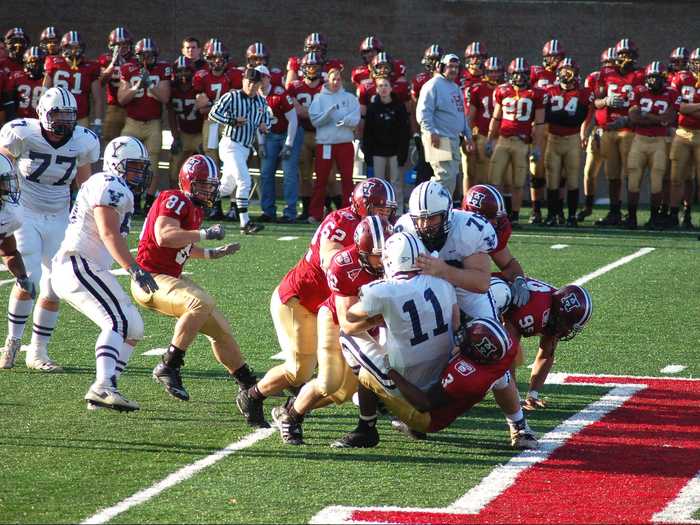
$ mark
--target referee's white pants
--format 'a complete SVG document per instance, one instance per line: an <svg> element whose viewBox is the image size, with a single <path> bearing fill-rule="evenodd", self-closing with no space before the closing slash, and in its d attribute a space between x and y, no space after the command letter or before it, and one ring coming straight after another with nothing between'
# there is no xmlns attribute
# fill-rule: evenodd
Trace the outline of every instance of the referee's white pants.
<svg viewBox="0 0 700 525"><path fill-rule="evenodd" d="M219 155L223 165L220 189L221 196L228 196L232 194L235 188L236 205L240 208L247 208L250 194L252 186L247 164L247 160L251 149L238 142L232 141L229 137L223 136L219 143Z"/></svg>

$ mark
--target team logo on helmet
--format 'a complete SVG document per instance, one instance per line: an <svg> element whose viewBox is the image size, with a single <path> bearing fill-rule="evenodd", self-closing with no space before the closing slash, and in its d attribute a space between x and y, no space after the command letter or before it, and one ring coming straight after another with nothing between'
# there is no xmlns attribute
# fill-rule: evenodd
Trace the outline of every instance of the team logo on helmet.
<svg viewBox="0 0 700 525"><path fill-rule="evenodd" d="M581 307L581 305L578 299L574 293L570 293L562 299L562 306L566 312L571 312Z"/></svg>

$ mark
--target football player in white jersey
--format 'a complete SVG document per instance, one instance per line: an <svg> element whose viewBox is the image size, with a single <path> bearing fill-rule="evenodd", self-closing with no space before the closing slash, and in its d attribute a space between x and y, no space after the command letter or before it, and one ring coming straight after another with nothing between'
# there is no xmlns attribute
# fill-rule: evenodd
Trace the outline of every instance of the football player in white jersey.
<svg viewBox="0 0 700 525"><path fill-rule="evenodd" d="M97 324L101 330L95 345L96 367L96 379L85 396L89 409L99 407L125 411L138 410L138 404L127 399L117 389L117 379L124 370L135 345L143 336L144 328L141 316L110 270L115 260L148 295L159 288L151 275L139 267L130 252L126 240L134 207L133 191L138 193L147 188L151 178L149 155L144 145L137 138L122 136L114 139L105 147L103 171L89 178L81 187L71 212L68 229L53 262L51 281L56 294Z"/></svg>
<svg viewBox="0 0 700 525"><path fill-rule="evenodd" d="M354 361L360 365L360 385L365 374L371 374L391 395L402 395L388 376L389 369L396 370L422 389L428 389L439 380L439 374L447 364L453 347L453 329L459 325L460 313L454 286L445 280L434 276L423 274L417 264L419 256L428 252L416 235L405 232L393 234L387 241L382 256L385 278L363 286L360 290L359 300L347 312L348 322L356 323L374 320L377 325L383 322L386 326L386 343L382 345L361 333L359 338L353 337L353 332L341 334L342 351L352 357L347 361ZM360 418L357 428L332 445L337 448L352 447L374 447L379 441L376 425L376 400L373 393L361 386L359 390L360 406Z"/></svg>
<svg viewBox="0 0 700 525"><path fill-rule="evenodd" d="M77 105L74 97L68 90L59 87L48 89L41 97L37 106L38 119L17 119L5 124L0 131L0 152L16 161L20 178L20 203L23 215L22 225L16 233L17 249L22 254L29 279L41 291L35 308L32 295L18 286L13 287L8 306L8 335L5 348L15 347L20 344L26 323L33 309L33 333L26 357L26 367L48 372L61 371L60 367L50 359L47 349L49 339L57 322L59 299L51 287L49 278L51 262L63 238L68 222L71 182L75 179L78 186L91 176L91 163L98 161L100 150L99 138L90 130L76 125ZM13 352L5 352L3 367L10 368L15 362L6 360Z"/></svg>

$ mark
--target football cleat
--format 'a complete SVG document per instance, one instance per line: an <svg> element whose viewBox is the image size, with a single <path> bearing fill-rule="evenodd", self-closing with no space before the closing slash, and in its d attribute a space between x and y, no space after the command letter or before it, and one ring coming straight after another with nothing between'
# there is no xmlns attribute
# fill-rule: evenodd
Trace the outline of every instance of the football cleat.
<svg viewBox="0 0 700 525"><path fill-rule="evenodd" d="M621 225L622 219L620 213L610 211L606 215L606 216L600 219L596 220L594 224L598 227L617 226Z"/></svg>
<svg viewBox="0 0 700 525"><path fill-rule="evenodd" d="M246 225L240 228L240 233L244 235L252 235L264 230L265 226L262 224L252 222L254 221L249 221Z"/></svg>
<svg viewBox="0 0 700 525"><path fill-rule="evenodd" d="M683 217L681 224L681 228L690 231L695 230L695 226L692 223L692 221L690 213L685 213L684 212Z"/></svg>
<svg viewBox="0 0 700 525"><path fill-rule="evenodd" d="M550 227L554 227L558 225L557 222L557 217L553 215L547 215L543 223L544 225L545 226Z"/></svg>
<svg viewBox="0 0 700 525"><path fill-rule="evenodd" d="M577 217L571 216L567 218L566 223L566 227L574 228L578 227L578 221Z"/></svg>
<svg viewBox="0 0 700 525"><path fill-rule="evenodd" d="M532 225L541 225L543 222L542 216L541 212L537 211L536 212L532 212L528 222Z"/></svg>
<svg viewBox="0 0 700 525"><path fill-rule="evenodd" d="M577 221L580 222L584 221L585 219L591 215L592 215L592 209L586 208L584 208L584 209L578 212L576 216Z"/></svg>
<svg viewBox="0 0 700 525"><path fill-rule="evenodd" d="M427 434L423 432L417 431L412 429L402 421L397 419L392 419L391 424L394 429L402 433L411 439L416 440L427 440Z"/></svg>
<svg viewBox="0 0 700 525"><path fill-rule="evenodd" d="M287 409L283 406L273 407L271 413L272 419L279 430L281 438L284 444L293 445L304 445L302 425L297 422L292 422Z"/></svg>
<svg viewBox="0 0 700 525"><path fill-rule="evenodd" d="M263 406L263 399L253 399L248 395L248 391L244 389L240 389L236 397L236 405L241 413L245 418L249 426L256 428L269 428L270 426L264 417Z"/></svg>
<svg viewBox="0 0 700 525"><path fill-rule="evenodd" d="M379 442L379 435L375 425L367 430L363 430L358 427L330 445L333 448L372 448L377 446Z"/></svg>
<svg viewBox="0 0 700 525"><path fill-rule="evenodd" d="M627 214L621 224L625 229L632 230L636 230L638 226L637 219L636 215L631 214Z"/></svg>
<svg viewBox="0 0 700 525"><path fill-rule="evenodd" d="M152 376L155 381L163 385L166 391L172 396L183 401L188 401L190 397L182 382L180 368L175 368L167 366L165 363L161 362L153 369Z"/></svg>
<svg viewBox="0 0 700 525"><path fill-rule="evenodd" d="M511 446L519 450L534 450L539 448L539 443L536 434L532 431L524 418L515 423L509 423Z"/></svg>
<svg viewBox="0 0 700 525"><path fill-rule="evenodd" d="M39 349L30 344L21 348L26 351L25 364L27 368L43 372L50 373L63 372L63 368L49 357L46 349Z"/></svg>
<svg viewBox="0 0 700 525"><path fill-rule="evenodd" d="M0 369L9 369L13 367L18 353L21 347L21 339L14 339L8 336L4 347L0 349Z"/></svg>
<svg viewBox="0 0 700 525"><path fill-rule="evenodd" d="M88 403L88 410L95 410L98 408L106 408L118 411L134 411L140 409L139 405L135 402L128 400L120 393L116 387L106 387L99 385L93 384L88 391L84 398Z"/></svg>

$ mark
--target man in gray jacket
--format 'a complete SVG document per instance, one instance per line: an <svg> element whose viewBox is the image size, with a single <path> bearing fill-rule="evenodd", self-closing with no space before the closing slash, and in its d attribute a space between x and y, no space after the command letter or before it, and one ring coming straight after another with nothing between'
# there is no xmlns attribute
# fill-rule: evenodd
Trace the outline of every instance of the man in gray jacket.
<svg viewBox="0 0 700 525"><path fill-rule="evenodd" d="M421 89L416 108L416 117L421 129L424 147L438 148L443 137L449 139L452 159L439 161L431 159L430 153L426 150L426 157L434 171L433 179L443 185L450 194L454 192L460 165L460 142L465 139L467 152L473 149L471 128L468 117L465 113L464 96L457 82L460 69L460 61L456 54L445 54L436 66L436 74Z"/></svg>

